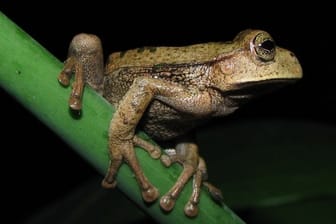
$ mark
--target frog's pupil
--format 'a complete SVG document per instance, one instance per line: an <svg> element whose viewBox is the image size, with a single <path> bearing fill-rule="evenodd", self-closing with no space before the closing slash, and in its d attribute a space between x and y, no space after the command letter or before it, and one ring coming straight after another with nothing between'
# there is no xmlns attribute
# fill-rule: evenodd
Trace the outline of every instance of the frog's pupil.
<svg viewBox="0 0 336 224"><path fill-rule="evenodd" d="M271 40L267 40L265 41L260 44L260 48L261 47L269 51L270 51L274 50L275 46L274 42Z"/></svg>

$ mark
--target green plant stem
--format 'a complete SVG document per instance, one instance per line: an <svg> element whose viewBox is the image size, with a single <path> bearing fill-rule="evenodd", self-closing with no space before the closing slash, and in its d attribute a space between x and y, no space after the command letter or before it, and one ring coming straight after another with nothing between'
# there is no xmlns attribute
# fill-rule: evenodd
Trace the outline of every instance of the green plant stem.
<svg viewBox="0 0 336 224"><path fill-rule="evenodd" d="M107 134L108 126L114 110L103 98L90 89L86 87L83 103L83 112L80 118L76 119L70 114L67 103L71 88L62 88L58 83L56 78L63 64L0 12L0 85L49 127L59 135L82 156L104 175L108 165ZM199 215L194 219L187 218L183 212L184 206L189 197L191 190L191 183L188 184L177 201L174 210L168 214L161 211L157 202L151 205L147 205L143 201L137 184L132 173L127 165L122 165L118 175L118 187L130 198L157 221L161 223L210 223L240 224L244 222L225 206L214 203L207 193L203 190L201 198ZM136 150L142 167L149 180L158 188L161 194L167 191L175 182L181 170L181 166L175 165L166 169L158 160L154 160L142 150ZM112 201L110 206L114 206Z"/></svg>

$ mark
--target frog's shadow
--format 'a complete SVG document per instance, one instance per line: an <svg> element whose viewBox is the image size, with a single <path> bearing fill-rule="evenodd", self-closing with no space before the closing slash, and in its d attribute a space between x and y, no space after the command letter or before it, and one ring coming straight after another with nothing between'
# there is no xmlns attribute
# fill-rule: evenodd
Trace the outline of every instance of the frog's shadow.
<svg viewBox="0 0 336 224"><path fill-rule="evenodd" d="M81 118L83 115L83 111L81 110L74 110L70 108L68 108L68 112L73 119L77 120L81 119Z"/></svg>

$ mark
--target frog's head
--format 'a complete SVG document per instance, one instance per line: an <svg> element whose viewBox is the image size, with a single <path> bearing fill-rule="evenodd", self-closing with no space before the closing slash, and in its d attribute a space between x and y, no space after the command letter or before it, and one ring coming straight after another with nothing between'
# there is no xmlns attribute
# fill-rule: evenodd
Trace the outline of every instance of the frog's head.
<svg viewBox="0 0 336 224"><path fill-rule="evenodd" d="M230 50L217 56L215 62L211 79L212 86L220 91L234 100L245 99L263 93L267 90L272 90L284 85L295 81L302 78L302 70L298 60L292 52L280 47L276 46L274 40L267 32L259 30L246 30L239 33L234 40L226 45Z"/></svg>

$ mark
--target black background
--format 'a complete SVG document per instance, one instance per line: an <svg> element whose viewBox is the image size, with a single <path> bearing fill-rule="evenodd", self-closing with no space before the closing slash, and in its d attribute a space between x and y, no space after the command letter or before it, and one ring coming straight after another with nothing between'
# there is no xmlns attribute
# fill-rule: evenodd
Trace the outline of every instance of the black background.
<svg viewBox="0 0 336 224"><path fill-rule="evenodd" d="M109 6L97 2L72 4L66 1L46 1L39 3L20 1L1 1L0 10L28 33L59 59L65 60L69 42L76 33L85 32L97 34L102 40L105 56L110 52L148 45L183 45L202 42L230 40L241 30L248 28L255 28L267 30L279 45L293 51L301 62L304 73L304 79L298 83L247 105L229 118L233 120L244 118L271 118L278 117L299 120L308 120L335 125L336 103L334 58L335 47L333 33L334 28L331 8L321 3L322 7L318 5L307 5L296 8L291 4L271 2L265 3L255 1L248 5L244 3L213 3L207 2L195 3L191 6L183 7L179 4L159 2L148 5L135 5L131 2L116 5L111 1ZM1 105L2 176L3 198L8 198L5 202L9 212L19 219L29 216L47 203L61 197L74 187L93 176L97 175L96 171L76 154L57 136L1 89Z"/></svg>

